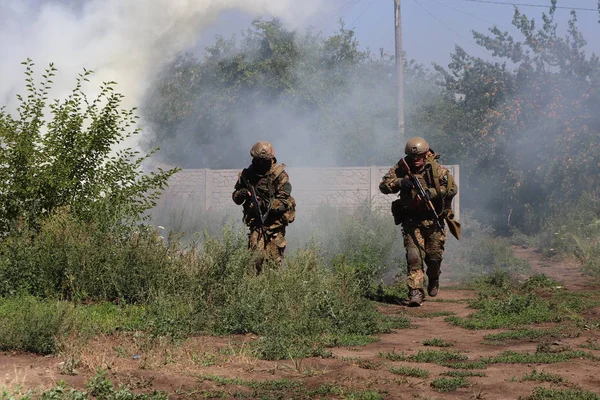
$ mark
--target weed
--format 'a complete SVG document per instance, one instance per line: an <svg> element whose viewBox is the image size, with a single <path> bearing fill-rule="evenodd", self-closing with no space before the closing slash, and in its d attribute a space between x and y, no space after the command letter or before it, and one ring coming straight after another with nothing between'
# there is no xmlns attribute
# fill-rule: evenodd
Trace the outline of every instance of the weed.
<svg viewBox="0 0 600 400"><path fill-rule="evenodd" d="M537 274L530 277L526 280L520 285L521 290L526 291L531 291L541 289L554 289L561 284L543 274Z"/></svg>
<svg viewBox="0 0 600 400"><path fill-rule="evenodd" d="M389 367L389 371L395 374L405 376L423 378L429 378L429 371L423 370L423 369L404 366L398 367Z"/></svg>
<svg viewBox="0 0 600 400"><path fill-rule="evenodd" d="M465 388L470 386L470 383L463 377L451 377L449 378L443 377L437 378L430 383L431 387L440 392L448 392L453 391L459 388Z"/></svg>

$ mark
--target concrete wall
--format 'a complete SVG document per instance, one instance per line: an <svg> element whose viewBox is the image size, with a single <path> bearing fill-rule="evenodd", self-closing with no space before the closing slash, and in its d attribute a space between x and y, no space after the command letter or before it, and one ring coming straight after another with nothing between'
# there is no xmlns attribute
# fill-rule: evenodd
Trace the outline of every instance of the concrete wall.
<svg viewBox="0 0 600 400"><path fill-rule="evenodd" d="M286 168L293 188L292 195L296 200L298 214L314 209L321 205L327 205L336 207L353 208L365 201L370 201L373 207L389 211L391 202L395 199L396 195L384 195L379 192L378 187L380 181L391 166L373 166L369 167L311 168ZM239 170L186 169L179 172L171 179L164 198L171 204L192 204L199 210L207 210L239 212L239 207L235 205L231 199L231 195L238 175ZM460 188L459 165L447 165L457 184ZM460 219L460 194L455 197L453 204L457 219Z"/></svg>

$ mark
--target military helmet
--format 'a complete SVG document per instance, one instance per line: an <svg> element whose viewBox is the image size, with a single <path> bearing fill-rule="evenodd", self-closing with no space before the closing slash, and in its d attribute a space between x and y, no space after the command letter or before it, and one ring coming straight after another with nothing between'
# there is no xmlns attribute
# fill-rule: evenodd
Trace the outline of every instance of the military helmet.
<svg viewBox="0 0 600 400"><path fill-rule="evenodd" d="M253 145L250 151L251 156L254 158L267 159L267 160L275 158L275 153L273 147L269 142L263 141L259 141Z"/></svg>
<svg viewBox="0 0 600 400"><path fill-rule="evenodd" d="M405 154L410 156L411 155L423 154L430 150L430 147L426 140L421 137L414 137L409 139L405 147Z"/></svg>

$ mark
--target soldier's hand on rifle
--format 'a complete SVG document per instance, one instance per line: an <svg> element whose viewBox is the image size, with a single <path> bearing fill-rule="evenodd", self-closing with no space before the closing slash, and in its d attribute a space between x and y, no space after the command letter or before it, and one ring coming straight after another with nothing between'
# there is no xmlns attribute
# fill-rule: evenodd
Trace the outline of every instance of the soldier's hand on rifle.
<svg viewBox="0 0 600 400"><path fill-rule="evenodd" d="M241 189L236 192L236 197L239 201L243 201L251 197L251 192L246 189Z"/></svg>
<svg viewBox="0 0 600 400"><path fill-rule="evenodd" d="M414 184L410 178L404 178L402 179L401 179L399 184L401 188L401 190L405 191L409 191L413 189L414 185Z"/></svg>

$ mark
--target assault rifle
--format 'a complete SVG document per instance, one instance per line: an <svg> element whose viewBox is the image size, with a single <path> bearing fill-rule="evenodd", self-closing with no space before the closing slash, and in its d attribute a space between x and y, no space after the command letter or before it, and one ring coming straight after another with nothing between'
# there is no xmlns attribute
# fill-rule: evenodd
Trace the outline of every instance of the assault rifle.
<svg viewBox="0 0 600 400"><path fill-rule="evenodd" d="M263 238L264 245L266 248L267 241L267 237L265 228L264 223L268 215L268 211L263 215L261 211L257 196L255 187L248 182L243 176L240 176L245 186L249 189L251 196L250 198L255 212L255 217L256 223L261 233Z"/></svg>
<svg viewBox="0 0 600 400"><path fill-rule="evenodd" d="M435 208L433 204L427 195L421 183L417 177L413 174L412 174L409 166L404 157L401 160L403 166L407 172L407 174L412 181L414 185L417 189L417 197L426 204L429 211L433 213L435 222L439 229L443 232L443 228L440 222L440 217Z"/></svg>

